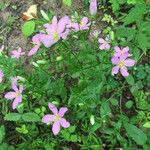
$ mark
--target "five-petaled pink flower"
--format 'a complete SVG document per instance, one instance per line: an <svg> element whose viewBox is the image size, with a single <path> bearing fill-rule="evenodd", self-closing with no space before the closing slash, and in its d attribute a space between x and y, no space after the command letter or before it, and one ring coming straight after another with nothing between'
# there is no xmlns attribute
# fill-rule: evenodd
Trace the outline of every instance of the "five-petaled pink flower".
<svg viewBox="0 0 150 150"><path fill-rule="evenodd" d="M134 66L136 62L134 61L136 60L129 59L127 55L125 54L123 55L119 56L121 57L115 57L115 55L112 62L115 66L116 64L116 66L112 68L112 75L117 74L119 71L120 69L121 74L125 77L129 75L128 71L127 70L127 66L130 67Z"/></svg>
<svg viewBox="0 0 150 150"><path fill-rule="evenodd" d="M70 123L63 118L63 117L67 110L67 108L65 107L60 108L59 112L58 110L54 104L50 103L48 105L49 109L53 112L53 116L52 114L48 114L46 115L42 118L42 122L46 123L47 124L53 123L52 128L52 130L55 136L56 135L58 134L60 130L60 126L65 127L63 128L68 128L70 125Z"/></svg>
<svg viewBox="0 0 150 150"><path fill-rule="evenodd" d="M1 83L4 75L2 70L0 68L0 83Z"/></svg>
<svg viewBox="0 0 150 150"><path fill-rule="evenodd" d="M41 38L41 41L47 48L51 46L57 42L62 38L66 37L69 32L69 30L66 30L66 25L69 19L68 16L66 16L62 17L58 22L58 20L56 16L54 16L52 20L52 24L45 24L44 26L46 29L47 34Z"/></svg>
<svg viewBox="0 0 150 150"><path fill-rule="evenodd" d="M21 56L25 54L25 52L22 52L22 48L20 47L19 46L18 50L13 50L12 53L12 58L17 58L17 59L21 57Z"/></svg>
<svg viewBox="0 0 150 150"><path fill-rule="evenodd" d="M103 50L108 49L110 49L110 44L108 36L107 38L106 36L105 41L103 38L99 38L98 41L100 44L99 49Z"/></svg>
<svg viewBox="0 0 150 150"><path fill-rule="evenodd" d="M97 13L97 0L90 0L90 14L92 15L96 15Z"/></svg>
<svg viewBox="0 0 150 150"><path fill-rule="evenodd" d="M17 109L15 108L19 105L18 104L22 102L22 97L23 87L22 83L19 87L19 88L18 90L17 86L15 82L13 82L12 81L11 86L14 91L11 91L5 94L5 98L8 99L13 100L14 99L13 103L12 104L12 108L15 109Z"/></svg>

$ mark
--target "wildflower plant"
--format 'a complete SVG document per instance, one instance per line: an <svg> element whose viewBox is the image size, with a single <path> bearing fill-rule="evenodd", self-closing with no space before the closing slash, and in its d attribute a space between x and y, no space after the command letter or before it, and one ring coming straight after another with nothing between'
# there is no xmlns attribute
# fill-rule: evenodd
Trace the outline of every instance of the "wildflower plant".
<svg viewBox="0 0 150 150"><path fill-rule="evenodd" d="M140 38L136 38L133 44L130 40L134 37L131 35L128 37L129 32L142 35L146 32L137 24L131 28L124 26L131 23L127 18L122 21L126 22L116 31L117 18L113 17L116 23L112 25L107 22L102 29L94 30L98 21L98 9L101 8L105 15L105 7L100 7L101 2L96 0L86 1L82 2L91 10L87 13L74 13L74 15L58 15L42 10L40 14L26 20L21 30L29 42L29 49L16 45L16 50L12 49L8 51L3 45L0 51L0 77L1 115L5 121L10 121L10 126L14 126L9 130L17 136L19 141L16 142L15 148L22 149L95 149L120 149L135 148L146 149L148 145L146 131L142 129L145 126L149 128L149 105L147 101L149 93L144 92L145 87L142 85L147 85L148 78L150 73L148 65L142 67L144 68L141 74L137 66L145 52L136 55L141 45L136 47L136 43ZM112 5L113 12L117 11L124 2L110 1L108 4L110 9ZM64 0L65 8L69 9L73 1ZM0 134L4 136L4 132L3 126L0 126ZM142 18L147 14L142 13L138 19ZM131 25L137 21L132 17ZM36 12L38 10L29 10L27 11L31 16L30 11ZM147 26L148 22L147 20L142 26ZM131 113L138 115L133 117L130 116ZM137 27L139 31L132 31ZM120 17L120 12L115 15ZM0 137L0 142L5 138ZM35 5L31 8L37 9ZM122 34L123 31L127 31L127 33ZM14 141L9 142L13 145Z"/></svg>

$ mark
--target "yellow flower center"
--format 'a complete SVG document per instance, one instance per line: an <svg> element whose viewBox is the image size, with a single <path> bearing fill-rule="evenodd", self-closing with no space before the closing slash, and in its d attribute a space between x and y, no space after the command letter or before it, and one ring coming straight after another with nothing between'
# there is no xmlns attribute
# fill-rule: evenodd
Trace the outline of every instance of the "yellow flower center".
<svg viewBox="0 0 150 150"><path fill-rule="evenodd" d="M16 92L16 96L20 96L20 92Z"/></svg>
<svg viewBox="0 0 150 150"><path fill-rule="evenodd" d="M81 29L82 28L86 26L86 24L82 24L84 23L80 24Z"/></svg>
<svg viewBox="0 0 150 150"><path fill-rule="evenodd" d="M124 66L124 62L122 61L120 61L118 65L119 67L123 67Z"/></svg>
<svg viewBox="0 0 150 150"><path fill-rule="evenodd" d="M106 41L104 41L104 44L107 45L109 43Z"/></svg>
<svg viewBox="0 0 150 150"><path fill-rule="evenodd" d="M58 37L58 33L54 33L52 37L54 38L52 39L57 39Z"/></svg>
<svg viewBox="0 0 150 150"><path fill-rule="evenodd" d="M59 114L58 116L56 113L55 118L56 121L60 120Z"/></svg>

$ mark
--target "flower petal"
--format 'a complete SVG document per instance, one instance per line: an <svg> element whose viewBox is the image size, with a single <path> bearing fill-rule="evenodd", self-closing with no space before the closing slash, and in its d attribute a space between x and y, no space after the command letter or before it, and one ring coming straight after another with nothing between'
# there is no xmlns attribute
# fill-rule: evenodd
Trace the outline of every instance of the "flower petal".
<svg viewBox="0 0 150 150"><path fill-rule="evenodd" d="M66 107L62 107L62 109L61 107L58 113L59 116L62 117L63 117L66 112L68 109Z"/></svg>
<svg viewBox="0 0 150 150"><path fill-rule="evenodd" d="M124 48L121 50L125 53L129 51L129 47L128 46Z"/></svg>
<svg viewBox="0 0 150 150"><path fill-rule="evenodd" d="M22 93L23 89L23 85L22 83L19 87L19 92Z"/></svg>
<svg viewBox="0 0 150 150"><path fill-rule="evenodd" d="M48 106L51 111L55 114L58 114L58 111L55 105L51 103L49 103Z"/></svg>
<svg viewBox="0 0 150 150"><path fill-rule="evenodd" d="M55 116L53 115L48 114L46 115L42 118L42 122L46 123L46 124L50 123L50 122L55 120Z"/></svg>
<svg viewBox="0 0 150 150"><path fill-rule="evenodd" d="M128 59L124 61L125 66L127 66L131 67L135 65L136 61L131 59Z"/></svg>
<svg viewBox="0 0 150 150"><path fill-rule="evenodd" d="M9 92L5 94L5 98L8 99L12 100L12 99L16 98L16 93L14 92Z"/></svg>
<svg viewBox="0 0 150 150"><path fill-rule="evenodd" d="M105 48L105 44L101 44L99 47L99 49L104 50Z"/></svg>
<svg viewBox="0 0 150 150"><path fill-rule="evenodd" d="M103 38L99 38L98 41L99 43L103 44L104 43L104 39Z"/></svg>
<svg viewBox="0 0 150 150"><path fill-rule="evenodd" d="M117 65L119 62L119 58L118 57L114 57L111 59L112 63L113 64Z"/></svg>
<svg viewBox="0 0 150 150"><path fill-rule="evenodd" d="M19 105L18 104L22 102L22 95L18 96L17 96L13 102L12 104L12 108L15 109L17 109L15 108Z"/></svg>
<svg viewBox="0 0 150 150"><path fill-rule="evenodd" d="M81 21L81 24L87 24L88 22L88 18L87 17L83 17Z"/></svg>
<svg viewBox="0 0 150 150"><path fill-rule="evenodd" d="M112 75L117 74L119 71L119 66L116 66L112 68Z"/></svg>
<svg viewBox="0 0 150 150"><path fill-rule="evenodd" d="M70 125L71 124L67 121L65 120L67 119L61 118L60 121L61 126L65 128L68 128Z"/></svg>
<svg viewBox="0 0 150 150"><path fill-rule="evenodd" d="M105 49L110 49L110 44L109 43L105 45Z"/></svg>
<svg viewBox="0 0 150 150"><path fill-rule="evenodd" d="M52 20L52 24L54 25L58 25L57 24L58 21L56 16L54 16Z"/></svg>
<svg viewBox="0 0 150 150"><path fill-rule="evenodd" d="M121 49L120 51L120 48L117 46L114 47L115 51L115 52L120 53Z"/></svg>
<svg viewBox="0 0 150 150"><path fill-rule="evenodd" d="M65 16L61 18L58 23L58 32L60 35L63 31L64 32L66 25L69 20L68 16Z"/></svg>
<svg viewBox="0 0 150 150"><path fill-rule="evenodd" d="M18 89L15 83L16 82L11 82L11 86L14 91L18 92Z"/></svg>
<svg viewBox="0 0 150 150"><path fill-rule="evenodd" d="M36 45L36 46L32 48L28 54L28 56L31 56L35 54L38 50L40 46L38 45Z"/></svg>
<svg viewBox="0 0 150 150"><path fill-rule="evenodd" d="M53 123L52 130L55 136L56 135L59 133L60 129L60 122L58 121L56 121Z"/></svg>
<svg viewBox="0 0 150 150"><path fill-rule="evenodd" d="M120 70L121 74L125 77L129 75L129 74L126 67L122 67Z"/></svg>

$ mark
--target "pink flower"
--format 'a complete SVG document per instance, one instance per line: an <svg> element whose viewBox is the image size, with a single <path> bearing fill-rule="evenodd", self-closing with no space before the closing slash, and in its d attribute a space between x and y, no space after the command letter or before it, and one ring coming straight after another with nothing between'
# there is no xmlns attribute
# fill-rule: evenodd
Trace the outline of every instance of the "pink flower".
<svg viewBox="0 0 150 150"><path fill-rule="evenodd" d="M54 16L52 20L52 24L45 24L44 26L46 29L46 31L48 35L46 35L41 38L41 42L46 46L44 47L49 47L56 43L57 42L62 38L64 37L64 33L66 37L67 36L69 32L68 29L66 32L66 25L69 19L68 16L66 16L62 17L58 22L58 20L56 16Z"/></svg>
<svg viewBox="0 0 150 150"><path fill-rule="evenodd" d="M32 42L35 46L29 51L28 56L32 56L33 55L37 52L41 45L41 39L44 35L40 33L37 34L32 37Z"/></svg>
<svg viewBox="0 0 150 150"><path fill-rule="evenodd" d="M81 30L85 30L89 29L90 24L91 26L91 21L90 23L87 17L83 17L79 25L79 29Z"/></svg>
<svg viewBox="0 0 150 150"><path fill-rule="evenodd" d="M103 38L99 38L98 41L101 45L100 44L99 49L103 50L106 49L110 49L110 44L108 36L107 38L106 36L105 41Z"/></svg>
<svg viewBox="0 0 150 150"><path fill-rule="evenodd" d="M49 124L53 122L52 130L55 136L56 135L58 134L60 130L60 126L65 127L63 128L68 128L70 125L70 123L63 118L63 117L67 110L67 108L65 107L60 108L59 112L58 110L54 104L50 103L48 105L49 109L53 112L53 115L49 114L45 115L42 119L42 123L43 122L47 124Z"/></svg>
<svg viewBox="0 0 150 150"><path fill-rule="evenodd" d="M120 69L121 74L125 77L129 75L128 71L127 70L127 66L130 67L134 66L136 62L134 61L136 60L129 59L127 58L128 56L124 54L124 55L119 56L121 57L114 57L112 63L116 65L116 66L112 68L112 75L117 74L119 71Z"/></svg>
<svg viewBox="0 0 150 150"><path fill-rule="evenodd" d="M0 83L1 83L4 75L2 70L0 68Z"/></svg>
<svg viewBox="0 0 150 150"><path fill-rule="evenodd" d="M124 55L131 56L129 53L129 47L128 46L122 49L121 49L117 46L114 47L115 51L114 56L117 57L121 57L119 56Z"/></svg>
<svg viewBox="0 0 150 150"><path fill-rule="evenodd" d="M20 47L19 46L18 50L16 50L12 51L12 58L17 58L17 59L21 57L21 56L25 54L25 52L22 52L22 48Z"/></svg>
<svg viewBox="0 0 150 150"><path fill-rule="evenodd" d="M90 23L87 17L84 17L82 18L80 23L75 22L71 22L71 20L68 20L66 27L70 29L71 29L76 32L80 30L85 30L89 29L90 24L91 26L91 21Z"/></svg>
<svg viewBox="0 0 150 150"><path fill-rule="evenodd" d="M97 0L90 0L90 14L92 15L96 15L97 13Z"/></svg>
<svg viewBox="0 0 150 150"><path fill-rule="evenodd" d="M15 83L13 81L11 84L12 88L14 91L9 92L5 94L5 98L8 99L13 100L14 99L13 103L12 104L12 108L15 109L17 109L15 108L19 105L18 104L22 102L22 97L23 87L22 83L19 87L19 90L17 87Z"/></svg>

